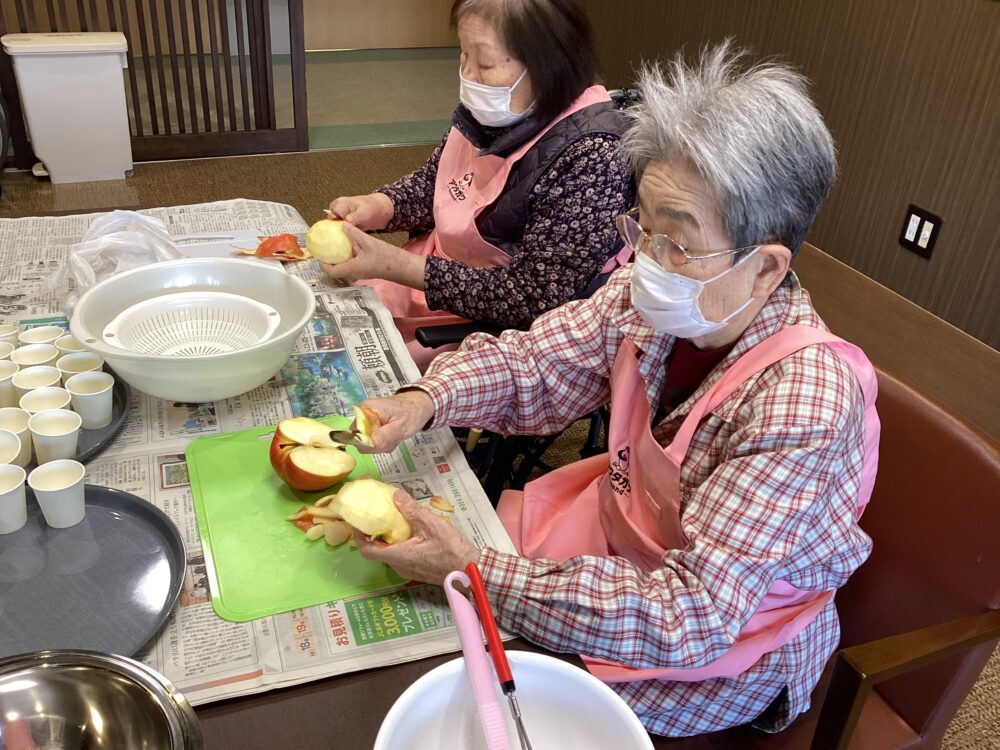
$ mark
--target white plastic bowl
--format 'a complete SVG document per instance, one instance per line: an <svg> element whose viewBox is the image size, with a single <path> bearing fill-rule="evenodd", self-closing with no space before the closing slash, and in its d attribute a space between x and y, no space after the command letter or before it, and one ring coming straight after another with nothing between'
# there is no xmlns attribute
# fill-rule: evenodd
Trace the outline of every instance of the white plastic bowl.
<svg viewBox="0 0 1000 750"><path fill-rule="evenodd" d="M315 297L307 284L274 264L250 259L190 258L153 264L117 274L97 284L82 295L76 306L70 325L71 332L84 347L102 356L121 378L140 391L166 400L196 403L223 399L242 394L262 384L279 371L288 358L300 332L315 310ZM178 356L145 354L109 345L103 341L104 328L123 310L154 297L181 291L213 291L244 295L270 306L280 314L280 323L271 336L257 344L236 351L196 356Z"/></svg>
<svg viewBox="0 0 1000 750"><path fill-rule="evenodd" d="M516 684L518 701L528 737L535 748L571 748L575 750L606 750L610 748L653 749L652 742L636 716L622 699L610 688L585 670L555 658L535 653L510 650L507 654ZM476 704L465 671L463 659L458 658L432 670L412 684L395 703L384 720L373 750L486 750L487 746L479 721ZM508 721L507 732L513 748L518 747L516 730L507 710L507 702L497 684L497 694Z"/></svg>

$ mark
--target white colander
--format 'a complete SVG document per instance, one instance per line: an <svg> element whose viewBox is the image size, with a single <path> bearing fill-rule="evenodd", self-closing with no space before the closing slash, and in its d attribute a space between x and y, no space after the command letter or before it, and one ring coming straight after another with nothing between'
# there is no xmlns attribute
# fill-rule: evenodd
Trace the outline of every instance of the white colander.
<svg viewBox="0 0 1000 750"><path fill-rule="evenodd" d="M138 353L168 356L193 357L239 351L255 345L269 338L279 326L282 317L273 307L243 295L224 292L197 291L166 294L131 305L118 314L103 330L103 340L107 344Z"/></svg>
<svg viewBox="0 0 1000 750"><path fill-rule="evenodd" d="M197 403L215 401L241 395L267 382L286 362L316 308L316 298L309 284L293 274L286 273L280 264L243 258L187 258L148 265L116 273L82 293L70 322L71 333L86 349L99 354L123 381L151 396L173 402ZM253 332L240 338L257 342L239 346L213 337L212 344L226 349L215 353L187 355L156 353L172 346L167 341L184 347L194 345L200 336L165 337L155 330L132 340L125 332L132 326L122 324L126 311L142 319L142 311L162 310L168 299L211 294L215 300L238 297L240 306L255 323L246 327ZM113 337L103 335L114 322ZM131 341L132 349L120 344ZM114 346L108 342L120 339Z"/></svg>

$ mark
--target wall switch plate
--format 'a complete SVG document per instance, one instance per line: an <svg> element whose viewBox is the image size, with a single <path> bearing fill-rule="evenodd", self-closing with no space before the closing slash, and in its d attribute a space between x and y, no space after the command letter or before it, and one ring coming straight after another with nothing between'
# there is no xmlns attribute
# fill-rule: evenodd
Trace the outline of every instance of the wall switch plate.
<svg viewBox="0 0 1000 750"><path fill-rule="evenodd" d="M903 247L916 253L926 258L930 258L943 222L941 218L923 209L911 204L908 208L899 239L899 244Z"/></svg>

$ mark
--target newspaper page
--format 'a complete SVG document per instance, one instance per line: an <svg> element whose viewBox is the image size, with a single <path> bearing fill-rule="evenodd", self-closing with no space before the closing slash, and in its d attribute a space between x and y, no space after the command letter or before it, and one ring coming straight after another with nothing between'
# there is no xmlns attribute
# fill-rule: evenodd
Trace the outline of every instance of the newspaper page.
<svg viewBox="0 0 1000 750"><path fill-rule="evenodd" d="M294 352L278 374L254 390L224 401L197 404L162 401L134 390L126 424L109 446L87 464L87 482L130 492L156 505L174 521L185 540L187 563L180 600L160 634L139 658L171 680L195 705L343 673L417 659L460 648L442 588L409 584L242 623L224 621L214 612L184 454L187 443L198 437L270 425L290 416L353 415L353 405L365 398L388 395L419 375L394 324L373 290L365 287L337 287L326 281L314 262L285 267L308 282L316 295L317 310L299 337ZM437 494L456 506L449 519L476 544L513 552L513 546L449 429L441 429L417 435L390 453L373 456L382 477L422 501ZM38 290L42 280L64 262L68 246L78 241L96 215L0 220L0 253L4 259L0 281L0 321L28 327L45 324L69 325L62 313L60 292L46 296ZM166 222L173 236L247 234L304 233L308 227L291 206L258 201L238 200L142 212Z"/></svg>

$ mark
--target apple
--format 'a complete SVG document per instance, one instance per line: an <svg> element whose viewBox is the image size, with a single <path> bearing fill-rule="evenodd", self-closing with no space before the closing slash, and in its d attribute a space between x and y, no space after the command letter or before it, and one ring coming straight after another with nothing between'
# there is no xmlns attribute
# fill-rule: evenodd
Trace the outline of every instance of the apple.
<svg viewBox="0 0 1000 750"><path fill-rule="evenodd" d="M371 478L363 478L345 483L328 507L352 526L371 538L380 538L390 544L405 541L412 536L412 527L398 509L393 498L397 488L393 486Z"/></svg>
<svg viewBox="0 0 1000 750"><path fill-rule="evenodd" d="M330 439L330 427L316 420L304 417L296 417L279 421L271 443L269 455L272 467L278 476L291 488L303 491L318 491L331 487L346 478L356 466L355 459L347 453L345 447Z"/></svg>
<svg viewBox="0 0 1000 750"><path fill-rule="evenodd" d="M356 440L370 447L374 446L372 436L374 431L383 424L378 414L373 410L369 408L361 406L354 406L355 414L354 425L356 432Z"/></svg>
<svg viewBox="0 0 1000 750"><path fill-rule="evenodd" d="M342 219L329 218L320 220L311 226L306 237L306 248L310 255L322 262L330 264L335 264L343 262L353 257L352 243L344 232Z"/></svg>

